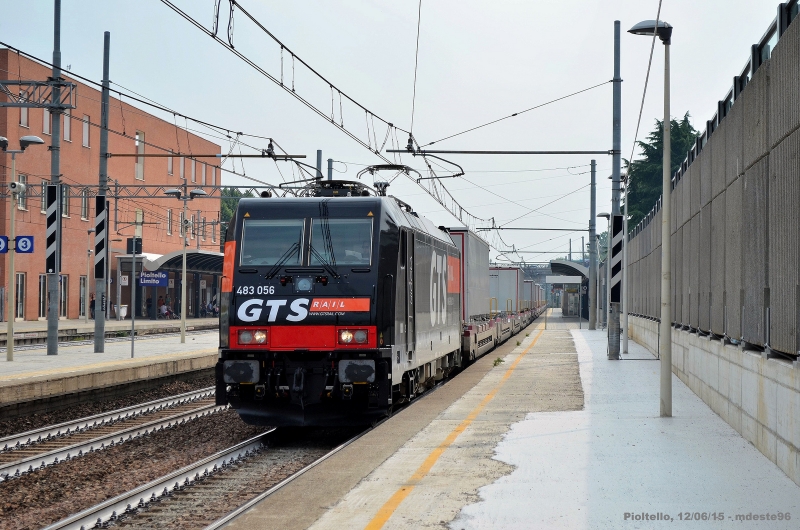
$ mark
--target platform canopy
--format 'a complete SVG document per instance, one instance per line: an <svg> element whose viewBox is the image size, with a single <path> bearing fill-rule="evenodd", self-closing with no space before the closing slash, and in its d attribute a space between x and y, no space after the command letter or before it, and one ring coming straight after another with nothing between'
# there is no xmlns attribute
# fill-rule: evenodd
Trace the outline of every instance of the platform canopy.
<svg viewBox="0 0 800 530"><path fill-rule="evenodd" d="M570 276L579 275L588 279L589 272L588 268L578 263L566 260L551 260L550 264L552 272L559 275L572 275ZM561 284L566 282L557 282Z"/></svg>
<svg viewBox="0 0 800 530"><path fill-rule="evenodd" d="M222 270L224 254L220 252L194 249L187 249L187 272L206 274L221 274ZM162 255L149 253L137 254L136 259L143 264L144 270L151 271L161 270L178 272L182 270L182 249L168 254ZM129 263L133 257L130 253L129 254L117 255L118 259ZM140 268L137 264L137 270Z"/></svg>

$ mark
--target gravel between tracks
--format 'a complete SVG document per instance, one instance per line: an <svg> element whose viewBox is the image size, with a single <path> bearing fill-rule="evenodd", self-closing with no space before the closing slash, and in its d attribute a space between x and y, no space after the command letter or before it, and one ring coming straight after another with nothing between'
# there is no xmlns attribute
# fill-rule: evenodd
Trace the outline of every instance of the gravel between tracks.
<svg viewBox="0 0 800 530"><path fill-rule="evenodd" d="M150 390L115 399L90 402L72 406L56 411L35 414L3 421L0 421L0 438L35 429L102 413L199 389L214 386L214 375L210 375L186 381L174 381Z"/></svg>
<svg viewBox="0 0 800 530"><path fill-rule="evenodd" d="M143 437L112 448L97 452L8 481L0 483L0 530L38 529L181 468L251 437L268 428L245 425L234 411L230 410L193 421L185 425Z"/></svg>

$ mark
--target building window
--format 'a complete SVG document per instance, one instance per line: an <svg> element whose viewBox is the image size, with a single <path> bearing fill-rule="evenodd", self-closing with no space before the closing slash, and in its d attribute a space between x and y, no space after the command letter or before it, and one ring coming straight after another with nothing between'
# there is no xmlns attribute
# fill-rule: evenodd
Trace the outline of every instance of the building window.
<svg viewBox="0 0 800 530"><path fill-rule="evenodd" d="M195 225L195 217L193 214L190 219L191 219L190 236L191 239L194 239L196 234Z"/></svg>
<svg viewBox="0 0 800 530"><path fill-rule="evenodd" d="M191 158L190 162L191 166L191 182L194 183L196 182L196 167L195 160Z"/></svg>
<svg viewBox="0 0 800 530"><path fill-rule="evenodd" d="M81 219L85 220L89 220L89 192L88 188L84 188L81 193Z"/></svg>
<svg viewBox="0 0 800 530"><path fill-rule="evenodd" d="M23 191L17 195L17 208L21 210L27 210L27 191ZM17 174L17 181L24 185L27 185L27 177L21 174Z"/></svg>
<svg viewBox="0 0 800 530"><path fill-rule="evenodd" d="M62 217L70 217L70 186L62 183L61 188L61 201Z"/></svg>
<svg viewBox="0 0 800 530"><path fill-rule="evenodd" d="M83 124L82 122L83 136L82 145L85 147L90 147L90 119L88 115L83 115Z"/></svg>
<svg viewBox="0 0 800 530"><path fill-rule="evenodd" d="M46 181L42 181L41 186L41 205L40 212L44 214L46 214L46 204L47 206L46 200L47 202L46 194L48 182Z"/></svg>
<svg viewBox="0 0 800 530"><path fill-rule="evenodd" d="M167 158L167 174L171 176L172 174L173 176L173 157L171 156Z"/></svg>
<svg viewBox="0 0 800 530"><path fill-rule="evenodd" d="M86 314L85 310L86 302L88 295L87 289L88 285L87 278L86 276L81 275L79 280L80 286L80 291L79 295L80 299L79 313L79 317L84 317Z"/></svg>
<svg viewBox="0 0 800 530"><path fill-rule="evenodd" d="M145 146L145 137L144 133L140 131L136 131L135 136L135 148L138 155L144 154ZM144 156L137 156L135 164L135 179L140 180L144 180Z"/></svg>
<svg viewBox="0 0 800 530"><path fill-rule="evenodd" d="M213 166L212 169L212 186L216 186L216 166Z"/></svg>
<svg viewBox="0 0 800 530"><path fill-rule="evenodd" d="M20 107L20 118L19 125L23 127L29 127L29 109L25 107ZM27 92L23 90L20 94L19 98L21 102L27 101Z"/></svg>
<svg viewBox="0 0 800 530"><path fill-rule="evenodd" d="M60 275L60 287L59 310L59 317L64 317L65 319L68 315L68 313L69 275Z"/></svg>
<svg viewBox="0 0 800 530"><path fill-rule="evenodd" d="M16 304L14 317L17 318L24 319L25 291L25 273L16 273L15 292L16 300Z"/></svg>
<svg viewBox="0 0 800 530"><path fill-rule="evenodd" d="M63 130L63 137L64 141L71 142L71 109L64 109Z"/></svg>
<svg viewBox="0 0 800 530"><path fill-rule="evenodd" d="M51 125L51 115L49 110L45 108L43 111L43 128L42 130L43 134L50 135L51 133L50 129Z"/></svg>
<svg viewBox="0 0 800 530"><path fill-rule="evenodd" d="M216 242L216 227L217 221L212 221L211 226L211 236L212 242Z"/></svg>
<svg viewBox="0 0 800 530"><path fill-rule="evenodd" d="M201 179L202 185L206 186L206 169L207 165L204 163L202 163L201 168Z"/></svg>
<svg viewBox="0 0 800 530"><path fill-rule="evenodd" d="M180 156L179 161L179 176L181 179L185 179L185 158Z"/></svg>
<svg viewBox="0 0 800 530"><path fill-rule="evenodd" d="M47 274L39 274L39 290L38 305L39 309L38 313L38 317L42 319L46 318L47 312Z"/></svg>
<svg viewBox="0 0 800 530"><path fill-rule="evenodd" d="M201 238L204 242L206 239L206 218L202 216L201 221Z"/></svg>
<svg viewBox="0 0 800 530"><path fill-rule="evenodd" d="M172 235L173 231L173 224L172 209L167 209L167 235Z"/></svg>

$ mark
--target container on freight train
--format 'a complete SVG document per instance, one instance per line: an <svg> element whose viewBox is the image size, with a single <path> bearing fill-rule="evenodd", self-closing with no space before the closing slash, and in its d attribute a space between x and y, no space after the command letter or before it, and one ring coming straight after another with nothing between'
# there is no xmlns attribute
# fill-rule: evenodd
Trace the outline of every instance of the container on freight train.
<svg viewBox="0 0 800 530"><path fill-rule="evenodd" d="M477 320L490 313L489 278L489 245L476 234L463 227L449 228L452 240L461 252L461 279L462 283L461 296L461 316L463 323Z"/></svg>
<svg viewBox="0 0 800 530"><path fill-rule="evenodd" d="M525 310L524 281L524 274L522 270L518 268L502 267L491 267L489 273L489 283L492 308L492 312L519 312Z"/></svg>
<svg viewBox="0 0 800 530"><path fill-rule="evenodd" d="M525 280L524 282L523 299L523 307L526 309L534 309L538 307L537 303L538 293L538 285L534 281L530 280Z"/></svg>

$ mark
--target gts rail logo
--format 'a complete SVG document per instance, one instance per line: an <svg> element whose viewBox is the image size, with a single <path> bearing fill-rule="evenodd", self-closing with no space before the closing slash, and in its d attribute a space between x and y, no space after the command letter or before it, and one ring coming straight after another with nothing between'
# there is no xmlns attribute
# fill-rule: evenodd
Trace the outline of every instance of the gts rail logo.
<svg viewBox="0 0 800 530"><path fill-rule="evenodd" d="M279 309L287 304L289 300L273 300L251 299L242 303L239 307L237 314L238 319L243 322L256 322L260 319L264 305L269 309L268 322L275 322L277 318ZM296 322L304 320L308 314L308 309L309 299L304 298L300 298L293 301L289 307L291 313L285 317L287 321Z"/></svg>
<svg viewBox="0 0 800 530"><path fill-rule="evenodd" d="M247 300L241 303L237 311L237 316L240 321L250 323L259 321L264 310L268 309L267 322L275 322L278 318L280 309L288 305L289 314L285 316L285 320L292 322L299 322L305 320L309 314L329 315L334 313L355 312L370 312L370 298L315 298L311 300L307 298L299 298L292 301L285 299L266 300L257 298Z"/></svg>

